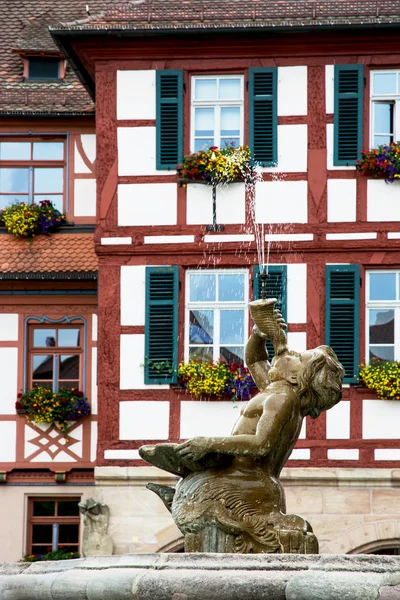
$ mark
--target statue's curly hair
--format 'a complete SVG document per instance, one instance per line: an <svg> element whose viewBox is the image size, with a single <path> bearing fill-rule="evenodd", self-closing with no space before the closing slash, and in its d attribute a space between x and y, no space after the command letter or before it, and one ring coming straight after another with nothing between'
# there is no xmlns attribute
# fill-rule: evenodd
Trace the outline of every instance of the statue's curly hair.
<svg viewBox="0 0 400 600"><path fill-rule="evenodd" d="M313 351L314 355L304 369L298 374L298 383L297 394L300 400L302 413L304 416L309 415L313 418L317 418L321 412L329 409L339 402L342 397L342 382L344 374L344 370L335 353L329 346L322 345L318 347Z"/></svg>

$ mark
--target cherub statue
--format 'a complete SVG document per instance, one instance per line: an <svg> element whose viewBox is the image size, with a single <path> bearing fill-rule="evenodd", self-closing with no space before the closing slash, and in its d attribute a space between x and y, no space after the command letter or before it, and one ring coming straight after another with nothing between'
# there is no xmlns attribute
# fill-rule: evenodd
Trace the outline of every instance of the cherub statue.
<svg viewBox="0 0 400 600"><path fill-rule="evenodd" d="M109 507L105 504L96 501L91 497L84 503L78 503L80 511L83 514L84 524L85 525L83 535L82 553L84 557L93 556L99 556L112 555L113 551L113 543L111 538L108 534L109 514Z"/></svg>
<svg viewBox="0 0 400 600"><path fill-rule="evenodd" d="M181 444L162 444L141 447L140 454L147 462L182 477L175 488L152 484L147 486L159 495L171 512L175 523L185 535L185 548L186 552L293 553L318 553L318 543L309 523L299 516L286 514L285 497L279 476L298 439L304 417L308 415L316 419L323 410L331 409L341 398L341 383L344 371L332 349L322 346L301 354L289 351L286 344L285 325L279 312L271 313L263 333L256 323L246 347L246 362L260 391L242 410L230 437L195 437ZM275 355L271 367L264 341L268 336L274 344ZM252 312L253 319L257 322L256 311Z"/></svg>

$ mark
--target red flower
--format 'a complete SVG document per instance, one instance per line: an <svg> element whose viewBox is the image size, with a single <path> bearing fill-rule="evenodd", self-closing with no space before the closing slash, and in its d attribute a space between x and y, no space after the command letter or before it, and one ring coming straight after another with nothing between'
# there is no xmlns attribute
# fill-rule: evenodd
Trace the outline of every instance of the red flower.
<svg viewBox="0 0 400 600"><path fill-rule="evenodd" d="M16 401L15 406L16 410L21 410L23 407L21 402L20 401Z"/></svg>
<svg viewBox="0 0 400 600"><path fill-rule="evenodd" d="M17 398L21 398L22 397L22 393L18 393Z"/></svg>
<svg viewBox="0 0 400 600"><path fill-rule="evenodd" d="M84 393L83 392L78 390L79 391L75 391L74 394L77 397L84 397Z"/></svg>
<svg viewBox="0 0 400 600"><path fill-rule="evenodd" d="M67 404L68 400L66 398L62 398L60 401L62 405L63 403L63 405Z"/></svg>

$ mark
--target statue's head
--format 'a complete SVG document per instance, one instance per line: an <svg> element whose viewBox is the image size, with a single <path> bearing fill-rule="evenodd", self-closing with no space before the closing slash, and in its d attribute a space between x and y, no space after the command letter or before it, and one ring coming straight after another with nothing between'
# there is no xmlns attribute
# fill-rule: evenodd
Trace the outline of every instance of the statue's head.
<svg viewBox="0 0 400 600"><path fill-rule="evenodd" d="M322 411L328 410L340 401L342 396L342 382L344 374L344 370L335 353L329 346L320 346L316 348L302 353L300 358L302 366L297 376L298 384L297 393L300 399L303 416L309 415L314 418L318 417Z"/></svg>
<svg viewBox="0 0 400 600"><path fill-rule="evenodd" d="M272 362L272 366L268 373L268 379L270 383L284 380L293 385L297 385L298 381L298 374L303 368L299 353L290 351L280 356L274 356Z"/></svg>

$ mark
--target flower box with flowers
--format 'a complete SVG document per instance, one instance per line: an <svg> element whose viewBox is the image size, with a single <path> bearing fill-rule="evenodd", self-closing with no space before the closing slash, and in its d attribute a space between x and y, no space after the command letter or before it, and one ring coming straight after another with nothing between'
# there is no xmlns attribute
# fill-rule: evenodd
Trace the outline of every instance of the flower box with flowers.
<svg viewBox="0 0 400 600"><path fill-rule="evenodd" d="M358 171L367 176L383 179L388 183L391 183L400 178L400 142L393 142L388 145L381 145L376 149L368 151L361 150L361 159L357 161L356 167Z"/></svg>
<svg viewBox="0 0 400 600"><path fill-rule="evenodd" d="M250 399L256 389L254 381L248 369L241 364L228 364L222 361L215 362L192 359L187 363L181 363L178 368L178 381L195 400L221 400L246 401Z"/></svg>
<svg viewBox="0 0 400 600"><path fill-rule="evenodd" d="M0 224L6 227L8 231L18 238L32 238L40 234L48 235L62 225L66 224L66 219L64 214L62 214L55 208L50 200L42 200L37 204L16 203L12 204L0 211Z"/></svg>
<svg viewBox="0 0 400 600"><path fill-rule="evenodd" d="M182 163L177 167L179 182L183 187L190 183L201 183L207 185L254 181L255 169L251 160L251 149L247 146L241 146L237 148L231 145L221 149L219 149L215 146L185 156Z"/></svg>
<svg viewBox="0 0 400 600"><path fill-rule="evenodd" d="M382 360L378 358L373 358L368 365L360 364L360 378L367 388L374 390L379 398L385 400L400 400L400 362Z"/></svg>
<svg viewBox="0 0 400 600"><path fill-rule="evenodd" d="M43 422L52 423L67 437L67 433L70 423L90 414L90 407L87 400L84 395L80 390L61 388L56 394L42 386L37 386L26 392L18 394L18 398L15 405L17 413L25 412L27 419L33 422L39 423Z"/></svg>

